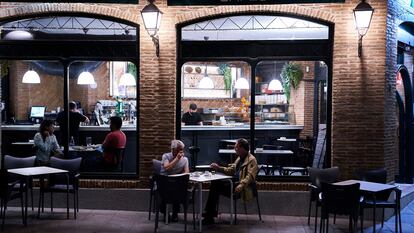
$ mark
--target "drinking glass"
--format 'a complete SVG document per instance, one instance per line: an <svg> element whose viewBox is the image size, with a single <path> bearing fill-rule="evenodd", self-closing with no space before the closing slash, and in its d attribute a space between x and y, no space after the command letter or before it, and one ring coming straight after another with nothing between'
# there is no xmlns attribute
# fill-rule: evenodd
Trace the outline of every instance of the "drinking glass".
<svg viewBox="0 0 414 233"><path fill-rule="evenodd" d="M92 138L90 137L86 137L86 146L89 147L92 145Z"/></svg>

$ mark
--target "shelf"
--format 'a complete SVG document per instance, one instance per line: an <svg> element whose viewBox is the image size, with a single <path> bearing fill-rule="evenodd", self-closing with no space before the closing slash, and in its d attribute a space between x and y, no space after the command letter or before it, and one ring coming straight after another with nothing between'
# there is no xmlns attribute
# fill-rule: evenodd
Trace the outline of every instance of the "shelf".
<svg viewBox="0 0 414 233"><path fill-rule="evenodd" d="M282 95L286 94L284 92L280 93L282 92L274 93L260 93L262 92L258 93L256 91L255 95Z"/></svg>
<svg viewBox="0 0 414 233"><path fill-rule="evenodd" d="M267 104L269 103L264 104L260 104L256 103L256 106L269 106L273 105L282 106L287 106L290 104L284 104L282 103L283 104L271 103Z"/></svg>

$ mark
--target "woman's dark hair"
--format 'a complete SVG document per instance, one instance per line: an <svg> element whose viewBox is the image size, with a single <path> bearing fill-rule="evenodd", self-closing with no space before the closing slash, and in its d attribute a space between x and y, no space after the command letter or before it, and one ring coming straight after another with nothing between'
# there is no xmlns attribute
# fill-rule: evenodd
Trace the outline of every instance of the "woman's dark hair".
<svg viewBox="0 0 414 233"><path fill-rule="evenodd" d="M249 143L246 139L242 138L241 138L237 140L237 142L244 150L249 151Z"/></svg>
<svg viewBox="0 0 414 233"><path fill-rule="evenodd" d="M115 126L116 129L120 129L122 125L122 118L117 116L114 116L110 118L110 123Z"/></svg>
<svg viewBox="0 0 414 233"><path fill-rule="evenodd" d="M52 120L43 120L40 125L39 130L39 131L41 134L43 138L44 139L45 139L45 135L43 135L44 131L47 131L47 128L54 124L54 121Z"/></svg>

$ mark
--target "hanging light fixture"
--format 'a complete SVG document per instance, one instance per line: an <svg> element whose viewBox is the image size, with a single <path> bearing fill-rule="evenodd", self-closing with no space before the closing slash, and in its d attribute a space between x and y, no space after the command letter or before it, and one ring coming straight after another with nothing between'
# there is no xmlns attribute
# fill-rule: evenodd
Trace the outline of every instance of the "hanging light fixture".
<svg viewBox="0 0 414 233"><path fill-rule="evenodd" d="M355 26L357 30L359 35L358 46L358 57L361 57L362 51L362 39L363 37L367 32L370 26L371 21L374 10L370 5L370 4L366 3L365 0L361 0L361 1L356 7L353 11L354 17Z"/></svg>
<svg viewBox="0 0 414 233"><path fill-rule="evenodd" d="M235 84L235 89L249 89L249 84L246 78L242 77L238 79L237 80Z"/></svg>
<svg viewBox="0 0 414 233"><path fill-rule="evenodd" d="M90 72L86 71L83 71L78 77L77 84L80 85L89 85L94 84L96 83L93 76Z"/></svg>
<svg viewBox="0 0 414 233"><path fill-rule="evenodd" d="M136 86L136 81L134 76L130 73L124 73L121 77L119 83L120 86Z"/></svg>
<svg viewBox="0 0 414 233"><path fill-rule="evenodd" d="M214 88L214 84L212 79L208 76L207 71L207 64L205 68L205 73L203 78L200 81L198 87L202 89L212 89Z"/></svg>
<svg viewBox="0 0 414 233"><path fill-rule="evenodd" d="M283 89L281 82L277 79L275 78L276 76L276 62L274 62L274 74L273 72L274 77L271 81L268 86L268 90L273 91L282 91Z"/></svg>
<svg viewBox="0 0 414 233"><path fill-rule="evenodd" d="M40 82L40 78L37 72L30 68L24 75L22 81L22 83L35 84L41 83Z"/></svg>
<svg viewBox="0 0 414 233"><path fill-rule="evenodd" d="M163 13L159 10L159 9L154 3L155 0L148 0L149 4L144 7L141 12L141 14L144 24L145 28L152 39L153 42L156 48L156 54L158 58L159 56L159 38L157 34L158 31L160 27L161 19Z"/></svg>

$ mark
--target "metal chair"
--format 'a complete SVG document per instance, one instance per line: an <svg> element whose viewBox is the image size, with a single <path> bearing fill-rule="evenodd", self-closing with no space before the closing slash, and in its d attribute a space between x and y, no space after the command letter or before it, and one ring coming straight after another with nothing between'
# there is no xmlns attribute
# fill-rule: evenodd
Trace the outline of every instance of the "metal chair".
<svg viewBox="0 0 414 233"><path fill-rule="evenodd" d="M40 214L40 205L42 208L42 213L44 208L44 193L49 192L51 195L51 211L53 211L53 193L67 193L67 195L72 192L74 203L74 217L76 220L76 213L79 212L78 190L79 188L79 171L82 159L83 158L67 159L62 159L51 157L50 163L52 167L69 171L68 177L64 174L54 174L49 176L48 182L48 186L45 186L43 181L41 181L39 201L38 216L39 218ZM67 200L67 210L69 213L69 200ZM69 188L67 182L69 177Z"/></svg>
<svg viewBox="0 0 414 233"><path fill-rule="evenodd" d="M19 198L20 200L22 214L22 218L23 224L26 224L25 213L24 215L23 193L23 185L19 185L19 189L17 191L15 188L20 182L19 180L9 183L7 169L0 169L0 218L2 219L1 230L3 230L6 215L7 205L9 201L15 199Z"/></svg>
<svg viewBox="0 0 414 233"><path fill-rule="evenodd" d="M319 195L319 200L321 203L321 213L320 232L329 232L329 214L349 215L349 232L356 232L358 216L361 195L359 189L360 185L359 183L348 185L335 185L323 182L322 183L321 188L321 192Z"/></svg>
<svg viewBox="0 0 414 233"><path fill-rule="evenodd" d="M260 207L259 200L258 192L257 188L257 184L255 181L249 184L253 192L253 195L256 200L258 212L259 218L260 221L263 222L262 220ZM234 208L235 219L235 225L237 221L237 200L241 198L241 195L237 193L234 193L233 197L234 205L233 204ZM247 211L246 202L243 202L243 206L245 211L246 216L247 215ZM235 184L235 187L237 187L237 184Z"/></svg>
<svg viewBox="0 0 414 233"><path fill-rule="evenodd" d="M319 193L321 192L322 184L323 182L328 183L332 183L336 182L339 176L339 168L337 167L322 169L308 167L308 171L310 180L309 188L309 198L308 221L308 225L310 225L310 217L311 213L312 203L315 202L315 233L316 233L318 213L318 207L321 206L321 203L318 198L319 198Z"/></svg>
<svg viewBox="0 0 414 233"><path fill-rule="evenodd" d="M4 160L4 168L6 169L23 168L28 167L32 167L35 165L35 161L36 157L34 156L23 158L14 157L9 155L5 155ZM21 187L20 188L20 183L15 183L17 181L20 181L21 178L17 175L9 174L8 176L8 180L9 184L15 182L14 191L18 191ZM32 210L34 210L33 199L33 181L31 177L28 184L28 189L30 190L31 202ZM27 183L23 183L24 186ZM23 189L25 188L23 185Z"/></svg>
<svg viewBox="0 0 414 233"><path fill-rule="evenodd" d="M152 219L151 218L151 211L153 211L155 212L156 199L155 198L155 193L157 189L157 186L155 180L155 176L160 175L161 167L162 165L160 160L153 159L152 161L153 167L153 174L149 177L150 189L150 199L149 203L148 220Z"/></svg>

